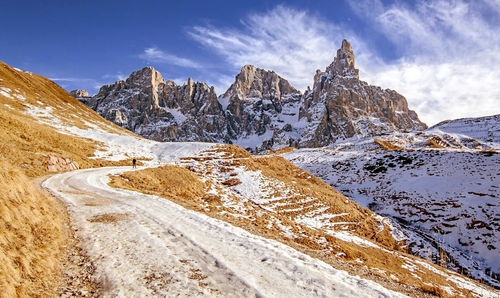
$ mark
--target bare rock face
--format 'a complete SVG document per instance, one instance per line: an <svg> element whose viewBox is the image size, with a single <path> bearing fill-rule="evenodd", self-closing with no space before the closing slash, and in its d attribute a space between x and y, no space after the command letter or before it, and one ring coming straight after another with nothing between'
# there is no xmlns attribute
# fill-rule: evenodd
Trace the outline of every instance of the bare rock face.
<svg viewBox="0 0 500 298"><path fill-rule="evenodd" d="M67 158L63 158L51 155L48 156L47 167L47 171L50 172L58 172L75 170L79 169L79 164L75 161L71 159Z"/></svg>
<svg viewBox="0 0 500 298"><path fill-rule="evenodd" d="M114 84L102 86L99 93L90 100L88 105L108 120L148 138L161 141L197 141L216 142L224 140L225 119L221 108L218 102L214 89L201 82L194 82L190 77L185 85L179 86L174 81L164 81L160 73L150 67L146 67L138 71L132 73L126 81L119 81Z"/></svg>
<svg viewBox="0 0 500 298"><path fill-rule="evenodd" d="M426 129L426 125L419 120L415 112L408 109L406 99L395 91L369 85L359 79L359 71L355 67L355 58L351 45L345 39L333 62L322 73L319 69L314 78L314 86L303 94L273 71L264 70L251 65L243 66L235 81L223 95L218 98L213 88L202 82L195 82L190 78L181 87L172 81L165 81L159 72L150 67L133 72L127 80L103 86L97 95L88 100L86 104L107 119L145 137L161 141L200 141L236 144L252 152L256 152L288 146L301 147L316 147L328 145L339 139L377 135L393 131L416 130Z"/></svg>
<svg viewBox="0 0 500 298"><path fill-rule="evenodd" d="M408 109L407 99L395 91L369 85L365 82L359 80L359 71L355 69L354 54L350 45L345 39L332 64L328 66L324 72L318 70L315 76L313 89L305 93L300 111L299 119L307 119L308 124L302 135L300 146L307 147L317 147L327 145L339 139L377 135L392 131L421 130L428 127L419 120L417 114L413 111Z"/></svg>
<svg viewBox="0 0 500 298"><path fill-rule="evenodd" d="M70 91L70 95L77 99L85 104L87 104L87 102L93 97L86 91L87 90L78 89Z"/></svg>
<svg viewBox="0 0 500 298"><path fill-rule="evenodd" d="M327 68L327 70L340 75L344 77L351 77L359 79L359 70L355 68L355 62L354 53L351 45L347 40L343 40L341 48L337 50L337 55L334 60Z"/></svg>
<svg viewBox="0 0 500 298"><path fill-rule="evenodd" d="M270 149L275 145L289 146L291 139L285 135L287 130L292 130L288 121L281 119L285 117L298 117L298 109L302 95L287 81L274 72L258 68L252 65L244 65L234 82L219 100L227 104L226 115L229 137L237 144L252 151L260 151Z"/></svg>
<svg viewBox="0 0 500 298"><path fill-rule="evenodd" d="M78 89L70 91L70 95L78 99L79 98L88 98L92 97L86 90Z"/></svg>

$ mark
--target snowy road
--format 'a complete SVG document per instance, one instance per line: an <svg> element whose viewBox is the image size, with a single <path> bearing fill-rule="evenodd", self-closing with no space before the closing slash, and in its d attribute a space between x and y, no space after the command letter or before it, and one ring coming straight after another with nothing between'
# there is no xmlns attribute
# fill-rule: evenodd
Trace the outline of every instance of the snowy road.
<svg viewBox="0 0 500 298"><path fill-rule="evenodd" d="M356 277L296 251L278 242L253 235L239 228L182 207L164 199L109 187L107 175L128 171L130 167L105 168L81 170L54 175L42 184L67 204L73 226L82 240L82 244L97 268L98 277L103 283L105 295L125 297L164 296L287 297L399 297L403 295L388 290L373 282Z"/></svg>

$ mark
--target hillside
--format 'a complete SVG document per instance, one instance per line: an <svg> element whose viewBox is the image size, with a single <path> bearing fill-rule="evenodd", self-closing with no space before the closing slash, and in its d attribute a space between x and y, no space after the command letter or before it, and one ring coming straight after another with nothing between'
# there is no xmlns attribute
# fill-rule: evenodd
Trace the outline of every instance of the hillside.
<svg viewBox="0 0 500 298"><path fill-rule="evenodd" d="M125 160L118 162L100 158L107 155L107 146L113 146L110 132L114 132L122 137L140 139L132 136L129 132L103 119L87 107L73 98L59 86L45 78L29 72L20 71L0 62L0 171L2 191L0 209L0 258L1 262L0 279L0 297L11 297L15 296L24 297L40 295L52 296L57 294L63 272L63 263L69 253L67 249L72 231L68 229L67 214L64 206L41 189L32 179L43 176L55 171L129 163ZM84 138L92 130L99 130L100 136L93 138Z"/></svg>
<svg viewBox="0 0 500 298"><path fill-rule="evenodd" d="M394 220L404 232L411 252L446 267L487 282L498 287L500 266L499 260L500 244L497 235L500 228L498 214L498 186L500 182L497 174L500 162L498 151L500 145L496 139L480 137L495 131L498 124L494 116L467 120L475 125L463 126L463 119L439 125L417 134L395 134L338 143L328 148L314 149L301 149L282 155L296 165L316 175L356 202Z"/></svg>
<svg viewBox="0 0 500 298"><path fill-rule="evenodd" d="M432 133L443 135L444 134L451 136L460 141L466 146L488 146L494 148L500 148L500 115L495 115L491 116L474 118L467 118L444 121L437 124L426 130Z"/></svg>
<svg viewBox="0 0 500 298"><path fill-rule="evenodd" d="M400 240L401 233L391 222L352 201L311 174L274 155L255 156L239 147L201 143L162 143L144 139L108 122L45 78L2 65L0 76L2 137L1 149L5 160L2 175L13 180L5 180L2 202L1 259L6 260L2 288L2 292L26 296L43 294L54 295L62 268L58 251L64 251L71 231L64 224L68 215L73 233L92 266L91 279L99 285L96 293L115 295L154 295L184 293L214 295L250 285L249 292L279 293L279 285L283 282L298 289L315 289L329 293L323 282L338 284L339 289L349 289L381 296L400 296L390 290L417 296L436 294L445 296L470 295L492 296L496 293L467 278L405 253L408 245ZM61 211L54 198L34 188L29 179L57 171L106 166L130 165L131 158L139 158L145 166L140 171L128 172L132 167L120 167L82 170L53 176L43 184L65 203L68 212ZM272 254L271 258L246 258L247 249L257 243L266 243L253 252L256 256ZM155 261L169 263L169 272L154 270ZM108 187L108 180L115 186L145 193L150 196ZM278 277L253 274L274 270ZM190 234L182 232L188 217ZM240 268L258 268L263 271L244 271ZM219 242L233 248L229 254ZM182 252L195 259L185 261ZM200 233L201 227L210 227L207 232ZM311 271L318 277L307 279ZM206 241L207 237L220 240ZM200 266L190 268L193 262ZM311 284L301 288L302 283Z"/></svg>

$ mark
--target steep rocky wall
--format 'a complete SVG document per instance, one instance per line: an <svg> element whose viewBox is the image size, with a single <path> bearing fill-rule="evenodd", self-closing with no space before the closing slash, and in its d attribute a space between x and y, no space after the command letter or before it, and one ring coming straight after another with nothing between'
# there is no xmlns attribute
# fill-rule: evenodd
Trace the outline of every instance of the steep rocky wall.
<svg viewBox="0 0 500 298"><path fill-rule="evenodd" d="M314 78L314 87L303 94L273 71L264 70L251 65L243 66L235 81L221 97L217 98L214 88L202 82L194 82L190 77L184 85L178 85L172 81L165 81L159 72L150 67L133 72L127 80L101 87L99 93L86 102L93 109L110 121L146 137L161 141L200 141L237 144L253 152L257 152L286 146L305 147L318 147L330 144L338 139L378 135L393 131L418 130L425 129L426 125L419 120L417 114L409 109L406 99L396 91L369 85L359 79L359 71L355 67L355 57L350 43L344 40L334 60L323 72L318 70Z"/></svg>

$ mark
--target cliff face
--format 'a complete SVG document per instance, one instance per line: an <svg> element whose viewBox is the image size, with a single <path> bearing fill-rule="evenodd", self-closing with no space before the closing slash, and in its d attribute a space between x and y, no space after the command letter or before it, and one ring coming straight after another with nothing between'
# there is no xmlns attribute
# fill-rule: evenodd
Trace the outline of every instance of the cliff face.
<svg viewBox="0 0 500 298"><path fill-rule="evenodd" d="M359 71L355 67L354 54L350 45L345 39L333 62L322 73L319 69L314 78L313 89L308 91L304 96L300 112L299 119L306 118L309 124L302 136L301 145L307 147L317 147L326 145L338 139L343 139L358 136L366 136L377 135L392 131L417 130L424 130L427 126L419 120L417 114L413 111L408 109L407 99L395 91L369 85L363 81L359 80Z"/></svg>
<svg viewBox="0 0 500 298"><path fill-rule="evenodd" d="M409 110L406 99L395 91L369 85L359 79L359 71L355 67L355 58L350 43L344 40L333 62L322 72L318 70L314 78L314 87L303 94L274 72L247 65L243 66L235 81L223 95L218 98L213 88L202 82L194 82L191 78L182 87L171 81L164 81L160 73L149 66L133 73L127 80L103 86L97 95L88 100L87 104L107 119L148 138L163 141L201 141L237 144L254 152L286 146L311 147L325 146L339 139L376 135L391 131L420 130L426 128L414 111Z"/></svg>
<svg viewBox="0 0 500 298"><path fill-rule="evenodd" d="M113 84L101 87L100 92L89 101L89 106L107 119L119 125L137 133L145 137L161 141L190 140L195 141L218 142L225 139L222 128L226 126L224 114L218 101L214 89L201 82L195 82L190 78L186 84L179 86L174 81L164 81L160 73L151 67L147 67L132 73L126 81L119 81Z"/></svg>
<svg viewBox="0 0 500 298"><path fill-rule="evenodd" d="M228 133L231 139L235 140L235 144L240 144L248 148L260 146L257 150L271 149L276 141L281 145L290 145L285 135L290 125L288 119L282 119L290 116L294 117L298 117L298 109L301 97L301 93L292 87L290 83L272 71L267 71L251 65L245 65L236 77L234 82L220 99L221 102L227 104L226 113L226 117L228 121ZM258 139L262 140L259 145Z"/></svg>

